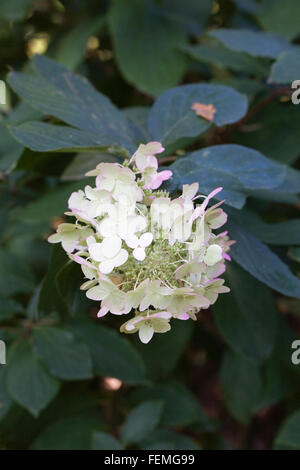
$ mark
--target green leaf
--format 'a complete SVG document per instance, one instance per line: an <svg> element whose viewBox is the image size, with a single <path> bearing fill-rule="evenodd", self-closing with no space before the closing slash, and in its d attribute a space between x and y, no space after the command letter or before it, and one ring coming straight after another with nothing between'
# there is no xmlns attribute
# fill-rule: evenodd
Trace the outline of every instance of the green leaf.
<svg viewBox="0 0 300 470"><path fill-rule="evenodd" d="M279 34L288 39L293 40L300 32L300 28L297 14L299 6L299 2L296 0L286 0L284 4L284 9L281 0L263 0L259 10L258 18L263 27L268 31Z"/></svg>
<svg viewBox="0 0 300 470"><path fill-rule="evenodd" d="M4 249L0 249L0 295L5 297L17 293L27 293L32 291L34 287L34 278L28 264L24 263L23 259L17 255L3 248Z"/></svg>
<svg viewBox="0 0 300 470"><path fill-rule="evenodd" d="M94 431L102 427L97 416L85 416L84 414L81 416L74 416L67 418L61 419L51 424L39 434L32 446L33 450L92 450L92 442Z"/></svg>
<svg viewBox="0 0 300 470"><path fill-rule="evenodd" d="M7 19L7 20L12 21L20 20L25 17L28 11L29 7L33 2L33 0L2 0L0 8L0 16L2 16Z"/></svg>
<svg viewBox="0 0 300 470"><path fill-rule="evenodd" d="M249 148L233 144L224 144L210 147L188 154L187 158L191 161L202 167L219 172L224 174L224 178L228 175L235 178L244 189L269 189L277 187L282 182L285 175L285 170L284 166L278 164L269 159L259 152Z"/></svg>
<svg viewBox="0 0 300 470"><path fill-rule="evenodd" d="M194 102L198 102L205 104L212 104L216 109L216 113L214 118L214 122L217 126L221 126L233 123L241 119L245 114L247 110L247 100L246 96L239 93L231 88L219 85L205 84L193 84L189 85L184 85L168 90L159 97L154 104L149 117L149 128L154 139L159 141L166 145L171 144L184 137L196 137L200 135L210 127L211 123L198 116L191 108Z"/></svg>
<svg viewBox="0 0 300 470"><path fill-rule="evenodd" d="M232 247L231 252L232 256L235 261L253 276L273 289L285 295L293 297L300 298L300 281L290 270L286 264L262 242L258 239L245 231L239 226L231 222L228 227L231 238L237 241Z"/></svg>
<svg viewBox="0 0 300 470"><path fill-rule="evenodd" d="M137 0L133 0L129 3L125 0L119 0L113 3L109 15L109 22L115 49L116 58L121 71L128 82L134 85L140 90L153 95L157 95L172 86L176 85L181 78L186 68L186 61L184 56L176 47L185 40L185 36L178 26L165 17L161 8L152 1L141 2Z"/></svg>
<svg viewBox="0 0 300 470"><path fill-rule="evenodd" d="M289 164L295 162L299 155L299 141L300 137L299 116L299 111L298 107L290 103L281 103L277 101L271 103L253 119L249 121L249 128L253 124L254 126L251 131L241 128L239 133L236 136L238 143L255 148L269 157L281 162Z"/></svg>
<svg viewBox="0 0 300 470"><path fill-rule="evenodd" d="M178 27L181 27L190 34L196 35L200 34L211 13L213 6L213 0L201 0L201 3L197 0L190 0L187 2L183 3L182 0L165 0L162 3L162 7L167 18L178 25Z"/></svg>
<svg viewBox="0 0 300 470"><path fill-rule="evenodd" d="M256 405L261 393L262 383L259 367L246 359L231 352L227 352L224 357L221 372L221 382L224 401L231 414L239 421L245 424L249 424L251 418L256 411Z"/></svg>
<svg viewBox="0 0 300 470"><path fill-rule="evenodd" d="M225 199L227 204L236 208L240 208L245 204L246 196L250 189L270 188L279 186L284 177L286 171L285 167L274 162L255 150L237 145L231 144L226 144L204 148L179 159L169 167L174 172L173 177L173 181L170 179L171 190L176 189L183 184L190 184L198 180L200 187L200 191L207 194L217 187L223 187L223 191L216 196L216 199L221 200Z"/></svg>
<svg viewBox="0 0 300 470"><path fill-rule="evenodd" d="M55 56L56 60L72 70L75 70L83 60L86 47L89 37L99 32L103 27L105 23L105 18L101 16L97 17L93 19L89 18L85 20L81 19L80 23L73 28L70 32L64 35L56 51Z"/></svg>
<svg viewBox="0 0 300 470"><path fill-rule="evenodd" d="M256 190L254 191L248 190L248 194L255 198L260 199L286 203L293 204L299 202L298 194L300 193L300 172L291 167L285 166L286 175L284 178L282 183L274 190Z"/></svg>
<svg viewBox="0 0 300 470"><path fill-rule="evenodd" d="M124 112L126 116L133 124L136 137L137 144L144 143L151 140L151 136L148 127L148 121L151 108L149 107L135 106L124 109Z"/></svg>
<svg viewBox="0 0 300 470"><path fill-rule="evenodd" d="M180 358L183 354L191 337L194 327L193 322L175 321L172 324L171 330L167 334L159 335L154 335L154 337L146 348L137 338L135 341L136 346L146 364L148 376L152 379L160 379L167 376L176 366Z"/></svg>
<svg viewBox="0 0 300 470"><path fill-rule="evenodd" d="M284 422L280 429L278 434L275 439L274 448L284 450L300 450L300 411L298 410L288 417Z"/></svg>
<svg viewBox="0 0 300 470"><path fill-rule="evenodd" d="M105 432L103 432L97 431L99 432L94 432L92 438L92 449L95 450L122 450L123 448L120 442L112 435Z"/></svg>
<svg viewBox="0 0 300 470"><path fill-rule="evenodd" d="M290 84L294 81L299 79L300 75L300 51L287 51L280 54L277 60L272 66L270 75L269 80L271 83Z"/></svg>
<svg viewBox="0 0 300 470"><path fill-rule="evenodd" d="M11 408L12 406L12 400L7 390L6 379L6 368L2 366L0 366L0 422L3 420Z"/></svg>
<svg viewBox="0 0 300 470"><path fill-rule="evenodd" d="M61 176L61 181L70 181L79 180L84 178L86 173L97 166L101 162L110 162L114 163L119 162L120 164L118 157L109 154L104 152L97 152L96 154L90 153L81 153L77 154L70 164L66 168Z"/></svg>
<svg viewBox="0 0 300 470"><path fill-rule="evenodd" d="M11 318L16 314L22 312L23 312L24 309L22 305L14 299L13 298L5 297L0 296L0 322L7 320Z"/></svg>
<svg viewBox="0 0 300 470"><path fill-rule="evenodd" d="M10 126L9 130L15 139L25 146L35 151L44 152L52 151L69 152L73 152L77 150L87 150L91 151L98 150L105 150L110 148L111 139L107 136L101 137L72 127L55 125L39 122L35 122L28 122L16 127Z"/></svg>
<svg viewBox="0 0 300 470"><path fill-rule="evenodd" d="M52 375L65 380L78 380L87 379L92 377L92 364L88 348L84 343L80 341L69 331L65 329L57 327L48 327L44 326L34 328L34 350L47 366Z"/></svg>
<svg viewBox="0 0 300 470"><path fill-rule="evenodd" d="M67 209L67 202L72 192L84 188L89 182L89 178L84 179L84 180L62 185L40 196L37 200L32 202L22 209L19 215L21 219L28 223L49 222L55 217L62 215Z"/></svg>
<svg viewBox="0 0 300 470"><path fill-rule="evenodd" d="M15 346L9 359L7 378L7 383L8 391L12 398L29 411L33 416L38 416L42 409L44 409L57 393L59 388L59 382L48 374L43 364L33 350L31 345L25 341Z"/></svg>
<svg viewBox="0 0 300 470"><path fill-rule="evenodd" d="M119 332L113 330L103 325L88 321L72 321L68 326L75 332L78 337L82 338L89 348L93 363L93 369L96 374L104 376L115 377L127 383L141 383L145 381L145 368L142 360L138 353L126 338L121 337Z"/></svg>
<svg viewBox="0 0 300 470"><path fill-rule="evenodd" d="M201 448L193 440L186 436L177 432L171 430L165 429L156 429L148 436L142 444L141 448L145 450L198 450Z"/></svg>
<svg viewBox="0 0 300 470"><path fill-rule="evenodd" d="M110 140L110 146L123 147L129 150L134 150L134 135L131 125L122 112L117 109L106 96L96 91L88 81L78 75L73 74L67 69L61 65L43 56L36 55L33 62L38 74L34 75L12 72L9 77L9 82L12 88L34 108L47 115L51 115L78 129L77 132L69 129L77 138L83 138L83 131L85 131L89 140L93 134L97 142L101 139ZM49 136L44 145L49 145ZM50 134L53 141L53 127ZM91 140L91 148L95 147Z"/></svg>
<svg viewBox="0 0 300 470"><path fill-rule="evenodd" d="M253 56L258 57L277 58L281 52L292 48L291 44L283 38L272 34L244 29L228 29L220 28L209 32L209 35L217 39L221 42L228 48L240 52L245 52Z"/></svg>
<svg viewBox="0 0 300 470"><path fill-rule="evenodd" d="M158 426L161 416L163 408L161 401L146 401L140 405L134 408L128 415L121 429L121 439L122 443L126 446L134 444L139 443L144 439Z"/></svg>
<svg viewBox="0 0 300 470"><path fill-rule="evenodd" d="M211 430L212 424L211 420L206 416L200 404L191 392L183 383L173 380L172 380L164 384L146 387L141 387L132 393L135 401L141 402L145 400L163 400L163 410L161 418L161 426L172 426L176 427L183 426L188 426L197 423L205 430Z"/></svg>
<svg viewBox="0 0 300 470"><path fill-rule="evenodd" d="M229 214L230 220L234 221L238 224L261 240L268 244L281 245L300 245L300 219L292 219L280 222L272 223L266 223L254 212L247 209L236 211L233 209L227 209L227 213Z"/></svg>
<svg viewBox="0 0 300 470"><path fill-rule="evenodd" d="M9 172L13 169L22 153L24 147L14 139L11 135L8 129L1 123L0 126L0 172Z"/></svg>
<svg viewBox="0 0 300 470"><path fill-rule="evenodd" d="M227 267L226 276L226 285L230 286L231 292L223 296L216 303L213 308L217 324L221 333L225 340L236 353L241 354L250 360L257 361L262 361L269 357L273 350L276 338L278 325L276 308L270 290L239 267L234 264ZM249 298L253 300L249 304Z"/></svg>
<svg viewBox="0 0 300 470"><path fill-rule="evenodd" d="M36 305L37 311L35 312L39 315L45 315L50 314L54 312L64 312L65 308L65 304L59 294L56 286L55 279L58 271L65 265L66 261L66 255L64 251L60 245L52 245L51 253L47 272L45 276L42 281L39 291L37 294Z"/></svg>
<svg viewBox="0 0 300 470"><path fill-rule="evenodd" d="M226 48L221 45L214 45L203 44L199 45L185 45L180 48L181 50L191 56L195 60L215 66L216 65L228 68L236 72L242 72L253 75L267 76L269 67L260 59L254 58L247 54L242 52L237 52Z"/></svg>

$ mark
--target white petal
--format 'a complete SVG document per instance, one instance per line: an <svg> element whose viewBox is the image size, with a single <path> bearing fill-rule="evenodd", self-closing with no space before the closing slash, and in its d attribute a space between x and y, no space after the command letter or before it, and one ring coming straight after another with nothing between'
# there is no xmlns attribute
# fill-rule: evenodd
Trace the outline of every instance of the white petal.
<svg viewBox="0 0 300 470"><path fill-rule="evenodd" d="M146 344L152 339L154 332L154 331L153 327L147 324L143 324L139 329L139 337L142 343Z"/></svg>
<svg viewBox="0 0 300 470"><path fill-rule="evenodd" d="M117 232L117 224L115 219L110 217L107 217L101 221L99 225L99 231L100 233L103 237L107 237L116 236Z"/></svg>
<svg viewBox="0 0 300 470"><path fill-rule="evenodd" d="M99 268L100 272L104 274L108 274L112 272L115 266L113 260L107 260L100 263Z"/></svg>
<svg viewBox="0 0 300 470"><path fill-rule="evenodd" d="M107 296L107 292L100 286L99 285L89 289L86 293L86 295L89 299L94 300L102 300Z"/></svg>
<svg viewBox="0 0 300 470"><path fill-rule="evenodd" d="M89 245L89 252L93 260L98 261L102 261L106 258L104 258L101 245L103 245L100 243L93 243Z"/></svg>
<svg viewBox="0 0 300 470"><path fill-rule="evenodd" d="M139 247L135 249L134 248L133 255L137 260L142 261L145 259L146 255L145 251L143 247Z"/></svg>
<svg viewBox="0 0 300 470"><path fill-rule="evenodd" d="M51 243L56 243L61 242L61 235L58 233L57 233L50 235L48 238L48 242Z"/></svg>
<svg viewBox="0 0 300 470"><path fill-rule="evenodd" d="M141 247L146 247L150 245L152 243L153 239L153 234L149 232L142 234L139 241L139 245L143 246Z"/></svg>
<svg viewBox="0 0 300 470"><path fill-rule="evenodd" d="M207 250L204 258L204 262L209 266L212 266L222 260L222 249L219 245L215 244L211 245L210 245Z"/></svg>
<svg viewBox="0 0 300 470"><path fill-rule="evenodd" d="M127 261L128 257L128 253L125 249L121 249L119 253L113 258L112 259L113 262L115 267L121 266L122 265Z"/></svg>
<svg viewBox="0 0 300 470"><path fill-rule="evenodd" d="M132 234L133 235L127 235L125 239L126 244L131 248L133 248L133 249L137 247L139 243L138 237L137 236Z"/></svg>
<svg viewBox="0 0 300 470"><path fill-rule="evenodd" d="M122 242L120 238L116 236L113 237L105 238L101 244L101 248L102 252L105 257L106 258L110 259L116 256L119 252L121 248Z"/></svg>

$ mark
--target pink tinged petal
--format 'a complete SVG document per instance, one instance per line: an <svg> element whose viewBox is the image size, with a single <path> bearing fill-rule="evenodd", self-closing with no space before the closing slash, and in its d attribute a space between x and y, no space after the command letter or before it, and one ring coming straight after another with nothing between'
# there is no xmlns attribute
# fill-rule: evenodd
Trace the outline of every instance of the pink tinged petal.
<svg viewBox="0 0 300 470"><path fill-rule="evenodd" d="M130 331L134 330L135 328L134 324L130 323L129 323L125 326L125 330Z"/></svg>
<svg viewBox="0 0 300 470"><path fill-rule="evenodd" d="M109 308L106 306L102 306L98 312L97 315L98 318L105 316L109 311Z"/></svg>
<svg viewBox="0 0 300 470"><path fill-rule="evenodd" d="M223 258L229 261L232 261L232 259L227 253L223 253Z"/></svg>
<svg viewBox="0 0 300 470"><path fill-rule="evenodd" d="M191 217L191 222L193 222L201 215L203 215L203 211L202 206L198 206L194 211Z"/></svg>
<svg viewBox="0 0 300 470"><path fill-rule="evenodd" d="M210 200L211 199L217 194L224 189L222 188L224 187L218 187L210 193L209 194L206 198L202 205L201 206L203 213L206 208L207 207Z"/></svg>
<svg viewBox="0 0 300 470"><path fill-rule="evenodd" d="M154 332L154 330L152 326L147 324L142 324L140 328L139 329L139 337L142 343L147 344L152 339Z"/></svg>
<svg viewBox="0 0 300 470"><path fill-rule="evenodd" d="M164 311L160 311L162 312L158 312L150 316L156 318L169 319L173 316L172 315L170 312Z"/></svg>
<svg viewBox="0 0 300 470"><path fill-rule="evenodd" d="M94 270L96 270L95 266L91 263L89 262L85 259L75 254L76 255L72 255L71 258L72 259L79 264L82 265L86 266Z"/></svg>
<svg viewBox="0 0 300 470"><path fill-rule="evenodd" d="M161 181L165 181L171 178L173 174L171 170L165 170L160 172L159 171L158 175L161 180Z"/></svg>
<svg viewBox="0 0 300 470"><path fill-rule="evenodd" d="M188 314L189 313L182 313L184 314L180 314L176 316L176 319L183 320L188 320L190 318Z"/></svg>
<svg viewBox="0 0 300 470"><path fill-rule="evenodd" d="M148 246L152 243L153 239L153 234L149 232L142 234L139 240L139 242L138 244L143 247L147 247Z"/></svg>
<svg viewBox="0 0 300 470"><path fill-rule="evenodd" d="M128 235L127 237L126 235L125 241L128 247L133 248L133 249L137 247L139 243L138 237L135 235Z"/></svg>
<svg viewBox="0 0 300 470"><path fill-rule="evenodd" d="M133 254L133 255L137 260L142 261L145 259L146 255L145 251L143 247L138 247L134 249Z"/></svg>

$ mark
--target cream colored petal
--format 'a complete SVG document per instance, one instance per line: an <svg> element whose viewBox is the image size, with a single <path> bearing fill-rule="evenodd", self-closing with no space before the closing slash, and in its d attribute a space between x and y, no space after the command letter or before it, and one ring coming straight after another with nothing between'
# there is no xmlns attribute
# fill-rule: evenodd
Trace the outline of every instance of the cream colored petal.
<svg viewBox="0 0 300 470"><path fill-rule="evenodd" d="M152 339L154 332L154 330L152 326L145 323L141 325L141 326L139 329L139 337L142 343L146 344Z"/></svg>

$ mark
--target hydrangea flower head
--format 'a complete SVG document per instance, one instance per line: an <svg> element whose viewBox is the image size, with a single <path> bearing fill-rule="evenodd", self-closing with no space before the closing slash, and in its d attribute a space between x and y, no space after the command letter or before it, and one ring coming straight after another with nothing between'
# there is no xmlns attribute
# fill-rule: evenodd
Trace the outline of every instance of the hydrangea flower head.
<svg viewBox="0 0 300 470"><path fill-rule="evenodd" d="M62 223L54 234L49 237L49 243L61 243L69 258L80 265L85 279L81 287L89 298L99 303L98 317L110 314L121 316L126 315L126 321L120 326L120 331L129 334L137 332L142 343L148 343L155 333L164 333L170 330L172 321L196 320L198 312L215 303L219 295L230 291L221 277L225 270L225 262L230 259L228 252L233 241L229 240L227 232L213 233L227 221L227 216L221 207L222 201L211 206L211 201L223 188L217 188L206 196L199 193L199 182L183 186L182 194L173 200L166 191L158 189L164 181L173 176L170 170L158 171L157 155L165 150L158 141L140 145L130 160L121 165L114 163L101 163L87 175L96 177L95 187L87 186L71 195L68 202L69 210L66 214L76 218L75 223Z"/></svg>

